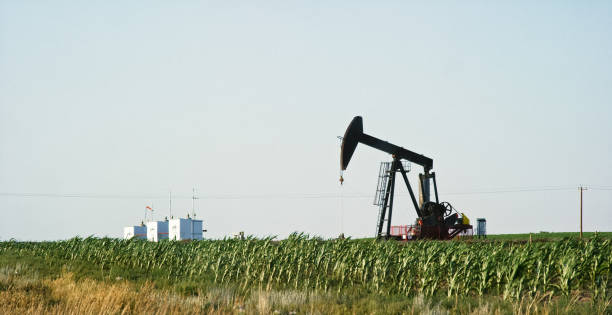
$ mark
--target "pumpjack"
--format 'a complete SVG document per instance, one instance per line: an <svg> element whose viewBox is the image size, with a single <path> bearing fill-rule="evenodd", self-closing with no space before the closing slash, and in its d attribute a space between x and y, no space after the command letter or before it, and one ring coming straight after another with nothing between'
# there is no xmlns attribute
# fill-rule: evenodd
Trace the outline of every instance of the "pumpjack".
<svg viewBox="0 0 612 315"><path fill-rule="evenodd" d="M418 233L413 236L418 239L436 239L440 240L451 239L462 232L473 229L466 217L460 217L458 212L447 202L439 202L435 172L432 172L433 160L427 157L369 135L363 132L363 121L361 116L355 116L349 125L342 139L340 162L342 172L346 169L358 144L361 143L392 155L393 159L389 167L384 170L387 174L388 178L382 191L383 198L377 224L377 238L392 238L391 231L391 222L394 198L396 173L400 173L405 183L411 198L412 203L418 217L417 222ZM408 179L407 172L402 161L407 161L422 166L424 170L419 176L419 202L418 204ZM430 187L433 182L435 201L431 201ZM386 233L383 233L383 228L386 220Z"/></svg>

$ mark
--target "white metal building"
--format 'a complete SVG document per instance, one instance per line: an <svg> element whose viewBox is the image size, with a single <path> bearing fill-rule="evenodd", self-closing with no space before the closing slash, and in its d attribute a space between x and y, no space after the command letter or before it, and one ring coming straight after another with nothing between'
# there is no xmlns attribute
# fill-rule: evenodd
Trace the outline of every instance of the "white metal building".
<svg viewBox="0 0 612 315"><path fill-rule="evenodd" d="M147 239L147 227L143 225L140 225L136 226L132 226L124 227L124 239L130 239L134 238L141 239Z"/></svg>
<svg viewBox="0 0 612 315"><path fill-rule="evenodd" d="M150 241L157 242L160 240L169 238L169 223L166 219L166 221L153 221L147 222L147 239Z"/></svg>
<svg viewBox="0 0 612 315"><path fill-rule="evenodd" d="M169 238L172 240L201 240L203 233L203 221L190 218L185 219L181 218L179 219L171 219L169 222Z"/></svg>

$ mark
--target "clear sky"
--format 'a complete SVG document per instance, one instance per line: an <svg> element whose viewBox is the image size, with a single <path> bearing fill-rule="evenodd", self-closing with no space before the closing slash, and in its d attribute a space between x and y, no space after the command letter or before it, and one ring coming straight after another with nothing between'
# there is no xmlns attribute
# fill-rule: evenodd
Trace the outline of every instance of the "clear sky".
<svg viewBox="0 0 612 315"><path fill-rule="evenodd" d="M433 158L441 197L472 218L487 217L489 233L578 230L579 185L586 185L584 230L612 231L612 3L608 1L554 1L481 1L415 2L401 1L181 1L0 1L0 239L30 240L59 239L90 235L120 237L124 226L140 223L146 205L154 205L158 219L168 214L168 193L172 190L174 215L184 216L191 207L191 188L198 189L197 216L205 221L208 237L221 237L242 231L259 236L274 235L284 237L295 230L330 238L342 232L353 237L373 236L377 210L372 204L380 162L391 159L387 154L360 145L345 175L344 187L339 186L339 136L355 114L363 116L365 132ZM394 224L412 223L416 215L402 186L394 212ZM419 168L414 165L410 176L414 184Z"/></svg>

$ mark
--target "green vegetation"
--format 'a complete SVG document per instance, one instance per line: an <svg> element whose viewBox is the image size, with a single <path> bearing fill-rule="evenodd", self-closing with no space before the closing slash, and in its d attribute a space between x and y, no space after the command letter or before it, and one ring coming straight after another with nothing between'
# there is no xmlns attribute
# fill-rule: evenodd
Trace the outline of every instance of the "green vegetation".
<svg viewBox="0 0 612 315"><path fill-rule="evenodd" d="M565 238L574 238L578 239L580 236L580 232L546 232L542 231L537 233L509 234L504 234L488 235L486 239L491 240L513 240L518 241L529 240L531 234L532 240L537 241L557 241L561 240ZM592 238L596 236L602 238L612 239L612 232L583 232L583 238Z"/></svg>
<svg viewBox="0 0 612 315"><path fill-rule="evenodd" d="M390 313L409 312L436 308L466 313L485 308L490 312L515 313L524 307L534 312L557 312L602 313L610 311L612 279L612 241L602 237L580 240L567 238L557 242L485 242L459 241L379 242L371 240L324 240L295 234L283 241L250 238L243 240L209 240L190 242L164 242L128 241L105 238L74 239L58 242L0 242L0 268L23 268L31 278L57 280L70 274L70 282L95 281L112 285L120 279L137 288L145 287L184 297L202 298L202 309L231 311L238 307L253 307L262 313L261 302L268 306L265 310L336 312L342 313L358 311ZM224 296L222 304L210 300L211 292L216 292ZM0 295L9 286L0 282ZM283 304L279 300L295 301Z"/></svg>

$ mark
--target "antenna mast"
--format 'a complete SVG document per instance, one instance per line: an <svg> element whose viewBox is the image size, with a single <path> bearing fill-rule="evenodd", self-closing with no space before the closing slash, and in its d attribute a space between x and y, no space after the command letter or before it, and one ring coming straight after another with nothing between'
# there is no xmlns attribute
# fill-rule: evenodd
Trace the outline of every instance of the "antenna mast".
<svg viewBox="0 0 612 315"><path fill-rule="evenodd" d="M194 219L196 215L195 214L195 200L199 198L196 197L195 188L192 188L192 216Z"/></svg>

